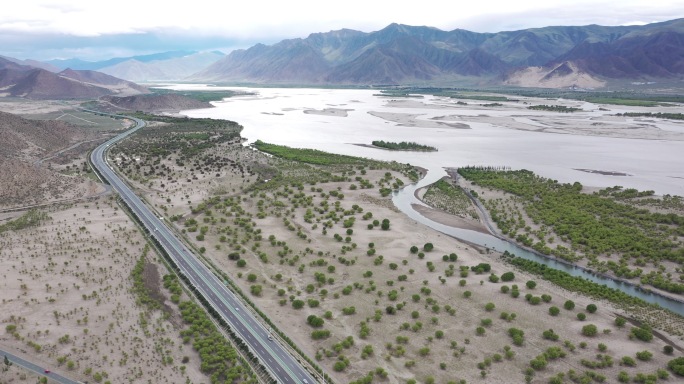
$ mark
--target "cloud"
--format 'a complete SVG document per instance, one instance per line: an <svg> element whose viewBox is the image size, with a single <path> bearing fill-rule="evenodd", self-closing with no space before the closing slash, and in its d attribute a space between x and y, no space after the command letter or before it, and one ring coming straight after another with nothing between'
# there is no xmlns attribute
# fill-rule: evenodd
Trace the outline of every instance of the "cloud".
<svg viewBox="0 0 684 384"><path fill-rule="evenodd" d="M348 28L369 32L378 30L393 22L412 25L425 25L447 30L459 28L482 32L494 32L552 25L584 25L588 24L621 25L638 21L651 22L671 19L675 15L684 15L684 5L681 1L663 0L576 0L572 2L555 0L533 0L501 1L485 0L466 2L423 0L418 4L384 0L351 0L333 3L309 0L220 2L213 0L196 0L180 3L133 0L118 0L114 3L89 0L21 0L13 3L11 12L0 13L0 48L5 53L23 51L18 41L25 44L22 57L39 52L42 57L49 54L62 56L78 52L103 55L115 52L155 52L171 49L202 49L245 47L257 42L269 44L288 38L305 37L312 33Z"/></svg>

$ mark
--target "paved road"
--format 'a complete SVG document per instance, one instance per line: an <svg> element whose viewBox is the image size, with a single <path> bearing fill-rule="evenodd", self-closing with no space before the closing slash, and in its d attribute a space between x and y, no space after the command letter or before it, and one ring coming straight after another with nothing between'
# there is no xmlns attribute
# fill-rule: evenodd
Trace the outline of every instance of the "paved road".
<svg viewBox="0 0 684 384"><path fill-rule="evenodd" d="M275 339L269 340L269 333L233 293L202 263L192 253L171 231L160 217L156 216L131 190L115 173L105 160L105 153L112 145L143 127L145 123L141 119L132 118L136 123L136 127L109 140L98 147L91 153L91 161L101 174L120 195L122 199L164 249L181 272L207 301L225 320L236 334L241 337L262 363L280 383L295 384L316 382L310 374Z"/></svg>
<svg viewBox="0 0 684 384"><path fill-rule="evenodd" d="M45 371L46 367L41 367L24 359L6 351L0 349L0 364L3 364L4 356L15 365L20 366L26 369L34 372L42 376L46 376L51 380L58 383L65 384L79 384L80 382L69 379L58 374L53 372L47 373Z"/></svg>

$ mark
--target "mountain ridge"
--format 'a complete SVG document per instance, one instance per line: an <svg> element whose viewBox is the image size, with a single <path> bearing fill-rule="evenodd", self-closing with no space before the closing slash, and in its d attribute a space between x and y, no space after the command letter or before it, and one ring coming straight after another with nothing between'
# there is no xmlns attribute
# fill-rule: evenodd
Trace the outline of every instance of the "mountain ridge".
<svg viewBox="0 0 684 384"><path fill-rule="evenodd" d="M554 26L493 33L480 33L459 29L448 31L426 26L412 26L393 23L380 30L368 33L347 29L309 34L306 38L289 39L270 45L258 44L246 49L233 51L207 68L188 77L189 81L234 82L325 85L359 85L392 84L402 85L429 84L437 85L444 81L468 79L498 84L511 84L510 77L534 67L539 69L540 81L565 62L569 63L562 71L557 69L551 77L556 79L581 75L597 85L628 80L657 78L684 79L684 18L644 25L620 26Z"/></svg>

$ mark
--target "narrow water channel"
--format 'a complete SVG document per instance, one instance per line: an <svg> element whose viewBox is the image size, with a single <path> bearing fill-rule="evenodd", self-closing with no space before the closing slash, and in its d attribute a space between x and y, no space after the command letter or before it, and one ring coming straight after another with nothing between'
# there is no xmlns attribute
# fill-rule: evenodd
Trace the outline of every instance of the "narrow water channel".
<svg viewBox="0 0 684 384"><path fill-rule="evenodd" d="M532 260L552 268L566 272L572 275L584 278L610 288L614 288L650 303L657 304L678 314L684 316L684 304L670 298L643 290L633 285L589 272L581 268L564 263L527 250L513 243L488 234L470 230L452 227L430 220L413 209L412 204L426 205L415 197L415 191L436 181L445 176L444 172L429 170L424 178L416 183L408 185L393 194L393 202L397 208L411 218L449 236L497 251L502 253L506 251L524 259Z"/></svg>

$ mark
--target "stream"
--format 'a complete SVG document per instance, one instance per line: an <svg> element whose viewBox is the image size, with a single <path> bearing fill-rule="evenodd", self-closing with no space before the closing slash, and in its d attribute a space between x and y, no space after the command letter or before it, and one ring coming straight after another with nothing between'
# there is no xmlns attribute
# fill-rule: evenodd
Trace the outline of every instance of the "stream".
<svg viewBox="0 0 684 384"><path fill-rule="evenodd" d="M512 242L492 235L471 230L452 227L430 220L413 209L412 204L428 206L414 196L416 191L437 181L443 177L446 173L429 170L424 178L413 184L407 185L402 189L394 192L392 200L396 207L409 217L442 233L452 237L502 253L506 251L519 257L540 263L552 268L566 272L574 276L581 277L610 288L616 289L643 300L649 303L657 304L678 314L684 316L684 304L671 298L647 291L629 283L619 281L606 276L601 276L576 266L554 259L550 258L523 248Z"/></svg>

